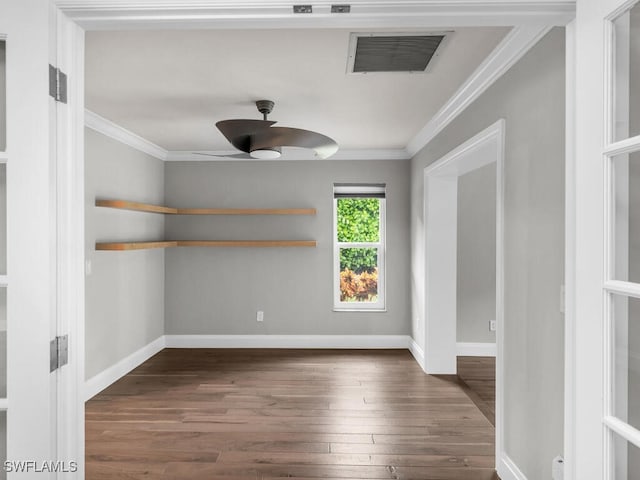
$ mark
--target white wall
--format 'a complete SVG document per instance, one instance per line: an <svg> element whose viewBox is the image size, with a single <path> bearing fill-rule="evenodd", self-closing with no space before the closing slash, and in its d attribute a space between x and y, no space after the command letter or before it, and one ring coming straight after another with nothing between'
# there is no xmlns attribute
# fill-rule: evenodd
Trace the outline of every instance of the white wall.
<svg viewBox="0 0 640 480"><path fill-rule="evenodd" d="M91 262L92 273L86 277L86 379L91 378L164 334L164 298L165 254L163 249L116 252L95 250L95 241L126 241L162 239L164 232L164 220L163 215L95 207L95 198L119 198L150 203L162 204L164 200L164 167L163 162L131 148L89 129L85 129L85 185L86 259Z"/></svg>
<svg viewBox="0 0 640 480"><path fill-rule="evenodd" d="M423 226L423 169L500 118L506 121L505 144L505 370L505 451L530 480L549 479L552 457L563 452L563 317L559 310L560 287L564 280L564 193L565 69L564 30L557 28L548 34L514 66L420 152L411 161L412 320L413 338L419 342L423 338L424 326L421 308L424 290L421 267L424 263Z"/></svg>
<svg viewBox="0 0 640 480"><path fill-rule="evenodd" d="M489 321L496 318L496 196L496 167L493 163L458 177L457 260L457 342L495 343L495 332L489 331Z"/></svg>
<svg viewBox="0 0 640 480"><path fill-rule="evenodd" d="M165 173L167 203L174 207L317 208L317 216L169 216L166 220L167 237L173 239L317 239L317 248L177 248L168 250L166 260L166 334L408 334L410 330L409 263L409 161L363 161L237 162L167 162ZM370 182L387 183L387 313L333 312L333 285L332 214L334 182ZM264 323L256 322L256 310L264 310Z"/></svg>

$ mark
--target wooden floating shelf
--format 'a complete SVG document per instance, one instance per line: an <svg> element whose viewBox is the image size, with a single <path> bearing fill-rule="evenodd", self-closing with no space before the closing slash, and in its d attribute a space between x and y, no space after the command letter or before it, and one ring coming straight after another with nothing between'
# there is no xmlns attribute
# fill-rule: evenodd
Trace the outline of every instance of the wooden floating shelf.
<svg viewBox="0 0 640 480"><path fill-rule="evenodd" d="M174 241L158 241L154 242L118 242L96 243L96 250L117 251L151 249L159 248L176 247L178 242Z"/></svg>
<svg viewBox="0 0 640 480"><path fill-rule="evenodd" d="M96 199L95 205L97 206L137 211L156 213L173 214L177 214L177 209L163 206L134 202L123 200L102 200Z"/></svg>
<svg viewBox="0 0 640 480"><path fill-rule="evenodd" d="M145 212L184 215L316 215L316 209L312 208L297 208L287 209L269 208L265 209L233 208L193 208L181 209L169 207L122 200L114 200L96 199L95 206L129 210Z"/></svg>
<svg viewBox="0 0 640 480"><path fill-rule="evenodd" d="M312 240L258 240L254 241L242 240L231 240L227 241L213 240L192 240L188 241L168 241L146 242L120 242L96 243L96 250L111 251L139 250L144 249L164 248L175 247L316 247L316 241Z"/></svg>

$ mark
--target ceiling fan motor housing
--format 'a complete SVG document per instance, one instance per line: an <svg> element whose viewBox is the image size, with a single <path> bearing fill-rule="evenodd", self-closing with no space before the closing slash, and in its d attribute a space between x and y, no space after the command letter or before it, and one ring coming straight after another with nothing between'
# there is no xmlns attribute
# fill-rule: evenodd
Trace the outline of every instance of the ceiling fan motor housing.
<svg viewBox="0 0 640 480"><path fill-rule="evenodd" d="M257 101L256 102L256 106L259 112L263 114L266 120L266 115L270 114L273 109L274 105L274 102L269 100L259 100Z"/></svg>

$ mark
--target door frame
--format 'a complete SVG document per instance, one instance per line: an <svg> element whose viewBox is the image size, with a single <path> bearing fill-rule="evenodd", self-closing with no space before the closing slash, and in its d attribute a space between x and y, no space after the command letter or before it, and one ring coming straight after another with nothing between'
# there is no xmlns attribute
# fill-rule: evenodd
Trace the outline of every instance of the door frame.
<svg viewBox="0 0 640 480"><path fill-rule="evenodd" d="M424 233L425 245L424 346L424 370L430 374L456 374L457 350L456 346L457 248L457 205L458 177L492 163L496 165L496 362L496 393L495 456L497 473L503 476L505 452L503 446L504 430L503 417L504 395L503 378L504 362L504 187L505 119L500 119L424 169Z"/></svg>
<svg viewBox="0 0 640 480"><path fill-rule="evenodd" d="M71 80L69 86L70 108L66 121L69 161L58 176L59 194L67 200L64 214L68 220L64 232L65 249L61 267L67 277L62 280L65 310L68 315L67 329L76 340L70 342L70 372L76 379L62 393L66 405L67 425L72 435L64 439L69 458L77 458L82 472L84 468L84 180L84 83L84 30L148 29L159 28L184 29L201 28L339 28L414 27L422 29L441 28L445 26L515 26L507 36L512 43L499 47L491 59L487 59L460 89L413 140L407 149L413 155L431 140L519 59L553 26L564 26L575 16L574 0L553 0L543 3L506 0L475 0L449 5L437 0L424 0L418 4L371 0L356 0L358 13L349 17L332 16L329 12L330 0L319 0L313 4L320 14L303 16L291 14L291 5L278 0L236 0L233 4L220 0L187 1L179 0L53 0L57 17L58 51L69 59L66 72Z"/></svg>
<svg viewBox="0 0 640 480"><path fill-rule="evenodd" d="M58 458L77 461L77 472L59 472L57 478L84 478L84 376L85 279L84 174L84 75L77 72L84 72L84 30L71 20L59 9L53 9L50 16L56 33L56 66L67 75L67 105L57 109L56 120L56 146L55 181L57 185L56 194L56 225L57 247L56 288L58 320L57 331L61 334L68 334L70 339L68 346L68 364L57 371L57 423L67 428L58 428L57 434Z"/></svg>

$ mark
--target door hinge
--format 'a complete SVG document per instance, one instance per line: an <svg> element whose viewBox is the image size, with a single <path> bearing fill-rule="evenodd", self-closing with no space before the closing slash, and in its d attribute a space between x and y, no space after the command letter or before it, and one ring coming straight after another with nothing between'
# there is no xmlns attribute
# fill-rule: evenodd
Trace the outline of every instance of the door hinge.
<svg viewBox="0 0 640 480"><path fill-rule="evenodd" d="M49 95L53 97L57 101L61 103L67 103L67 75L59 69L49 64Z"/></svg>
<svg viewBox="0 0 640 480"><path fill-rule="evenodd" d="M68 363L68 334L63 336L58 336L50 341L50 372L52 372Z"/></svg>

